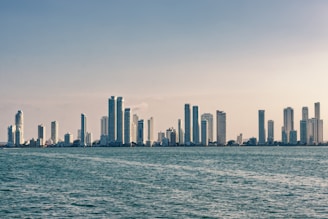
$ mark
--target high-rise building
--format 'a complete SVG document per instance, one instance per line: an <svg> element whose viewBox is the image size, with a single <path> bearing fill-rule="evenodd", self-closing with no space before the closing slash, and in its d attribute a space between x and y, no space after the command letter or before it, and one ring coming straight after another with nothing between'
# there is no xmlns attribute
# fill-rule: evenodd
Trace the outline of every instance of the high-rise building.
<svg viewBox="0 0 328 219"><path fill-rule="evenodd" d="M323 120L321 120L320 115L320 102L316 102L315 105L315 119L317 119L317 133L315 133L317 141L315 142L319 144L322 143L323 143Z"/></svg>
<svg viewBox="0 0 328 219"><path fill-rule="evenodd" d="M259 110L258 113L258 120L259 124L258 128L259 134L259 139L258 144L260 145L264 145L265 143L265 138L266 140L265 133L265 110Z"/></svg>
<svg viewBox="0 0 328 219"><path fill-rule="evenodd" d="M154 140L153 131L154 133L154 120L152 116L149 120L148 118L147 124L148 122L147 126L148 124L147 129L148 127L147 132L147 141L149 141L150 145L151 146Z"/></svg>
<svg viewBox="0 0 328 219"><path fill-rule="evenodd" d="M308 120L301 120L300 123L300 143L304 145L308 143Z"/></svg>
<svg viewBox="0 0 328 219"><path fill-rule="evenodd" d="M137 143L138 129L138 124L139 118L137 114L134 114L133 116L131 130L131 134L132 142Z"/></svg>
<svg viewBox="0 0 328 219"><path fill-rule="evenodd" d="M126 108L124 111L124 144L128 144L127 145L131 143L131 112L130 108Z"/></svg>
<svg viewBox="0 0 328 219"><path fill-rule="evenodd" d="M184 143L184 135L182 127L182 123L181 119L178 119L178 141L179 145L183 145Z"/></svg>
<svg viewBox="0 0 328 219"><path fill-rule="evenodd" d="M57 144L58 142L58 122L56 121L52 121L51 124L51 139L53 144Z"/></svg>
<svg viewBox="0 0 328 219"><path fill-rule="evenodd" d="M168 145L171 146L176 146L176 130L172 127L166 130L166 138L168 141Z"/></svg>
<svg viewBox="0 0 328 219"><path fill-rule="evenodd" d="M64 136L64 145L66 146L70 146L73 142L73 135L69 133L66 133Z"/></svg>
<svg viewBox="0 0 328 219"><path fill-rule="evenodd" d="M138 133L137 140L137 144L141 146L144 145L144 120L139 120L138 123L138 129L137 127Z"/></svg>
<svg viewBox="0 0 328 219"><path fill-rule="evenodd" d="M237 137L237 143L238 145L242 145L243 143L243 135L241 132Z"/></svg>
<svg viewBox="0 0 328 219"><path fill-rule="evenodd" d="M86 145L88 146L92 146L93 138L93 137L92 133L88 132L86 134Z"/></svg>
<svg viewBox="0 0 328 219"><path fill-rule="evenodd" d="M294 145L298 144L297 143L297 131L295 130L291 130L289 134L289 138L290 140L289 144Z"/></svg>
<svg viewBox="0 0 328 219"><path fill-rule="evenodd" d="M103 116L101 119L101 136L106 136L107 138L108 134L108 116Z"/></svg>
<svg viewBox="0 0 328 219"><path fill-rule="evenodd" d="M288 107L284 109L284 125L282 129L283 137L285 137L281 139L286 140L282 142L285 144L291 143L290 142L290 138L289 140L290 135L290 131L294 131L294 112L293 108L289 107Z"/></svg>
<svg viewBox="0 0 328 219"><path fill-rule="evenodd" d="M8 127L8 136L7 145L10 146L14 146L15 144L15 126L12 126L12 125Z"/></svg>
<svg viewBox="0 0 328 219"><path fill-rule="evenodd" d="M158 132L158 140L156 140L160 143L162 143L162 142L165 137L165 133L163 132Z"/></svg>
<svg viewBox="0 0 328 219"><path fill-rule="evenodd" d="M199 140L199 121L198 106L193 106L193 128L192 126L193 130L193 143L197 145L200 143Z"/></svg>
<svg viewBox="0 0 328 219"><path fill-rule="evenodd" d="M185 145L190 145L191 141L191 117L190 108L190 104L185 104L184 110L185 122L185 139L184 141Z"/></svg>
<svg viewBox="0 0 328 219"><path fill-rule="evenodd" d="M81 134L80 145L82 146L86 146L86 141L87 125L87 119L85 115L85 114L82 113L81 116Z"/></svg>
<svg viewBox="0 0 328 219"><path fill-rule="evenodd" d="M273 120L269 120L268 123L268 140L267 140L269 145L272 145L274 142L274 122Z"/></svg>
<svg viewBox="0 0 328 219"><path fill-rule="evenodd" d="M117 136L116 141L119 145L123 144L123 131L124 114L123 109L124 111L124 101L123 97L118 97L117 100Z"/></svg>
<svg viewBox="0 0 328 219"><path fill-rule="evenodd" d="M39 126L38 124L38 138L39 146L44 146L45 144L46 139L45 128L41 123Z"/></svg>
<svg viewBox="0 0 328 219"><path fill-rule="evenodd" d="M15 144L18 146L23 144L24 142L24 118L23 113L20 109L15 116L15 124L16 128L15 137Z"/></svg>
<svg viewBox="0 0 328 219"><path fill-rule="evenodd" d="M217 113L217 145L225 145L226 143L226 113L222 111L217 110L216 115Z"/></svg>
<svg viewBox="0 0 328 219"><path fill-rule="evenodd" d="M207 130L208 136L208 141L210 142L214 142L213 133L213 114L209 113L205 113L201 115L201 119L202 121L205 120L207 121L208 131Z"/></svg>
<svg viewBox="0 0 328 219"><path fill-rule="evenodd" d="M201 142L203 146L208 146L208 139L209 141L208 134L208 124L207 120L202 120L201 123Z"/></svg>
<svg viewBox="0 0 328 219"><path fill-rule="evenodd" d="M117 123L116 116L116 98L117 97L113 96L109 99L108 104L108 131L109 143L111 144L115 143L116 139L116 127Z"/></svg>

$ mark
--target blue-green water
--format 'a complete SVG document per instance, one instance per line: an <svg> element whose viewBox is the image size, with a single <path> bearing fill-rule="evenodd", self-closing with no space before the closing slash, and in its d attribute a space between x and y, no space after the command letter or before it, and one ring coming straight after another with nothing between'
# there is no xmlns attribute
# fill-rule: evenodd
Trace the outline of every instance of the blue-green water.
<svg viewBox="0 0 328 219"><path fill-rule="evenodd" d="M68 218L214 218L328 218L328 147L227 147L225 148L84 148L8 149L0 150L0 218Z"/></svg>

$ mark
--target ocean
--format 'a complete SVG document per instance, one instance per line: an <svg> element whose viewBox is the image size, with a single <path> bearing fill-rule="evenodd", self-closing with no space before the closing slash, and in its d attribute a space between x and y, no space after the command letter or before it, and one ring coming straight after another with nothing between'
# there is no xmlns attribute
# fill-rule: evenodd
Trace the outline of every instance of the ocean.
<svg viewBox="0 0 328 219"><path fill-rule="evenodd" d="M328 147L165 147L143 148L135 147L133 148L48 148L6 149L0 150L0 218L328 218Z"/></svg>

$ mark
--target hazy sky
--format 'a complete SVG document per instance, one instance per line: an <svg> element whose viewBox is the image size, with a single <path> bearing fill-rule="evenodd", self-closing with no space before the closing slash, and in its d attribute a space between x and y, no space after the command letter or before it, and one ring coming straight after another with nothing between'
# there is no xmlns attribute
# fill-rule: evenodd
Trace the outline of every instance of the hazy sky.
<svg viewBox="0 0 328 219"><path fill-rule="evenodd" d="M0 115L0 141L7 141L7 126L14 124L15 113L20 109L25 113L25 138L37 137L37 125L43 123L47 129L47 137L50 137L50 121L58 120L60 127L60 138L69 130L76 137L80 122L80 113L85 113L88 118L88 129L98 138L100 130L100 117L107 114L108 98L113 95L125 97L125 107L131 107L143 120L153 116L155 120L155 132L177 126L177 118L183 118L184 103L198 105L201 113L223 110L227 113L227 139L235 139L240 132L246 137L258 136L258 109L266 109L265 120L273 119L275 123L275 138L280 140L283 120L283 108L290 106L295 110L295 126L298 131L302 105L310 108L310 117L314 116L314 102L321 101L321 116L324 120L324 140L328 138L328 1L324 0L239 0L175 0L123 1L97 0L93 1L73 0L34 0L28 1L0 0L0 92L1 96Z"/></svg>

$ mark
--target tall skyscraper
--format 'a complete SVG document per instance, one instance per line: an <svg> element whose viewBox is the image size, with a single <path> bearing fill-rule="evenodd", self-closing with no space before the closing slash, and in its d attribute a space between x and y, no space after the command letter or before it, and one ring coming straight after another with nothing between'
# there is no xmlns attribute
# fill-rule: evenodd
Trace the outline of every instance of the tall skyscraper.
<svg viewBox="0 0 328 219"><path fill-rule="evenodd" d="M207 121L208 131L207 130L208 136L208 141L210 142L214 142L213 133L213 114L209 113L205 113L201 115L201 119L202 121L205 120Z"/></svg>
<svg viewBox="0 0 328 219"><path fill-rule="evenodd" d="M138 122L138 126L137 130L138 129L137 144L141 146L144 145L144 120L139 120Z"/></svg>
<svg viewBox="0 0 328 219"><path fill-rule="evenodd" d="M130 108L126 108L124 111L124 144L128 144L127 145L131 143L131 112Z"/></svg>
<svg viewBox="0 0 328 219"><path fill-rule="evenodd" d="M117 100L117 137L116 141L119 145L123 144L123 133L124 111L123 113L124 107L124 101L123 97L118 97Z"/></svg>
<svg viewBox="0 0 328 219"><path fill-rule="evenodd" d="M308 126L309 120L309 114L308 107L302 107L302 120L300 122L300 143L303 144L308 144L308 141L310 138L308 134L309 134Z"/></svg>
<svg viewBox="0 0 328 219"><path fill-rule="evenodd" d="M273 120L269 120L268 123L268 140L267 140L269 145L272 145L274 142L274 122Z"/></svg>
<svg viewBox="0 0 328 219"><path fill-rule="evenodd" d="M147 124L148 122L147 126L148 124L147 129L148 127L147 132L147 141L149 141L150 145L151 146L154 140L154 135L153 137L154 131L154 120L152 116L149 120L148 118Z"/></svg>
<svg viewBox="0 0 328 219"><path fill-rule="evenodd" d="M321 144L319 143L323 143L323 120L321 120L320 113L320 102L316 102L315 105L315 119L317 119L317 131L316 135L317 141L316 143Z"/></svg>
<svg viewBox="0 0 328 219"><path fill-rule="evenodd" d="M80 145L82 146L86 146L86 141L87 125L87 119L85 115L85 114L82 113L81 116L81 136Z"/></svg>
<svg viewBox="0 0 328 219"><path fill-rule="evenodd" d="M265 133L265 110L259 110L258 113L258 120L259 124L258 128L259 134L259 139L258 144L260 145L264 145L265 143L265 138L266 140Z"/></svg>
<svg viewBox="0 0 328 219"><path fill-rule="evenodd" d="M132 142L137 143L138 133L138 124L139 118L137 114L133 114L133 117L131 129L131 134Z"/></svg>
<svg viewBox="0 0 328 219"><path fill-rule="evenodd" d="M92 146L93 138L93 137L92 133L88 132L86 134L86 145L88 146Z"/></svg>
<svg viewBox="0 0 328 219"><path fill-rule="evenodd" d="M115 143L116 139L116 127L117 123L116 116L116 98L117 97L113 96L109 99L108 106L108 130L109 134L108 135L109 139L109 143L111 144Z"/></svg>
<svg viewBox="0 0 328 219"><path fill-rule="evenodd" d="M208 125L207 120L202 120L201 123L201 142L203 146L208 146Z"/></svg>
<svg viewBox="0 0 328 219"><path fill-rule="evenodd" d="M199 140L199 121L198 106L193 106L193 143L197 145L200 143Z"/></svg>
<svg viewBox="0 0 328 219"><path fill-rule="evenodd" d="M182 127L182 123L181 119L178 119L178 141L179 145L183 145L184 143L184 135Z"/></svg>
<svg viewBox="0 0 328 219"><path fill-rule="evenodd" d="M185 142L184 140L185 145L190 145L191 141L191 117L190 108L190 104L185 104L184 110L185 122Z"/></svg>
<svg viewBox="0 0 328 219"><path fill-rule="evenodd" d="M101 136L108 136L108 116L103 116L101 119Z"/></svg>
<svg viewBox="0 0 328 219"><path fill-rule="evenodd" d="M41 123L39 126L38 124L38 138L39 146L44 146L45 144L46 139L45 128Z"/></svg>
<svg viewBox="0 0 328 219"><path fill-rule="evenodd" d="M293 108L289 107L288 107L284 109L284 125L282 129L283 134L283 138L281 139L286 140L282 142L286 144L291 142L289 138L290 136L290 131L294 131L294 112Z"/></svg>
<svg viewBox="0 0 328 219"><path fill-rule="evenodd" d="M20 109L15 116L15 124L16 128L15 137L15 142L17 146L22 145L24 142L24 118L23 113Z"/></svg>
<svg viewBox="0 0 328 219"><path fill-rule="evenodd" d="M226 143L226 113L218 110L216 113L217 113L217 144L220 145L225 145Z"/></svg>
<svg viewBox="0 0 328 219"><path fill-rule="evenodd" d="M57 144L58 142L58 122L56 121L52 121L51 124L51 139L53 144Z"/></svg>

